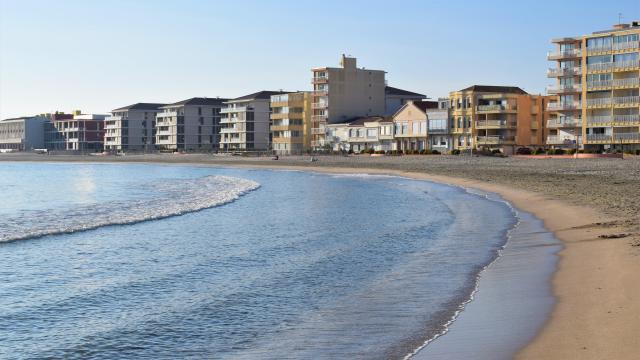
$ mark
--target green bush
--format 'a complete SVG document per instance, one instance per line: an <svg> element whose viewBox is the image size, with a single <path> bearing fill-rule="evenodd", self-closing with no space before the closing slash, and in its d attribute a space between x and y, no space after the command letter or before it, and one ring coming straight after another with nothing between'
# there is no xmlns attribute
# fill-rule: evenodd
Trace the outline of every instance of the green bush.
<svg viewBox="0 0 640 360"><path fill-rule="evenodd" d="M540 147L536 149L533 153L535 155L540 155L545 153L545 151L541 148Z"/></svg>
<svg viewBox="0 0 640 360"><path fill-rule="evenodd" d="M576 154L576 149L568 149L566 153L570 155L572 155Z"/></svg>

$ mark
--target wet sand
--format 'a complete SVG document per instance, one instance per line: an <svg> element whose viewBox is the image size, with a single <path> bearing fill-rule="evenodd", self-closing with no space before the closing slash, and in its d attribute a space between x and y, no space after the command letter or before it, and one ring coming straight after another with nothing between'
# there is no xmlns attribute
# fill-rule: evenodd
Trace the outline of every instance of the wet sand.
<svg viewBox="0 0 640 360"><path fill-rule="evenodd" d="M389 174L434 181L477 189L498 194L518 208L530 213L544 222L544 226L563 242L558 271L553 275L552 286L557 302L550 317L533 341L520 350L516 357L520 359L637 359L638 350L638 335L640 331L640 241L640 158L634 157L625 160L605 159L559 159L481 158L446 156L365 157L320 156L316 162L310 162L308 157L282 157L277 162L267 158L246 158L206 155L131 155L119 157L105 157L62 155L1 154L0 161L129 162L144 162L298 169L327 172Z"/></svg>

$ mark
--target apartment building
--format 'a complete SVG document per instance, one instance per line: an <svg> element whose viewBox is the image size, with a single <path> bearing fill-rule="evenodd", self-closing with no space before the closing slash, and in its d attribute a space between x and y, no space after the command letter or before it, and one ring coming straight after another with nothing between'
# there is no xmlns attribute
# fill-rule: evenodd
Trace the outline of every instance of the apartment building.
<svg viewBox="0 0 640 360"><path fill-rule="evenodd" d="M392 117L394 125L394 136L397 144L396 148L403 151L412 150L424 150L429 148L427 112L428 109L438 109L438 102L434 101L419 101L417 102L409 102L399 109Z"/></svg>
<svg viewBox="0 0 640 360"><path fill-rule="evenodd" d="M160 150L171 151L210 151L218 148L219 140L219 132L221 117L221 110L226 99L218 98L196 97L159 107L156 116L156 127L155 140L156 148Z"/></svg>
<svg viewBox="0 0 640 360"><path fill-rule="evenodd" d="M78 109L71 114L58 113L50 115L50 122L46 124L45 137L45 147L50 150L61 151L92 152L103 151L104 135L104 121L107 115L101 114L82 114Z"/></svg>
<svg viewBox="0 0 640 360"><path fill-rule="evenodd" d="M0 122L0 149L5 150L22 151L26 151L34 149L41 149L45 148L44 134L45 132L45 125L48 120L45 116L25 116L25 117L5 119Z"/></svg>
<svg viewBox="0 0 640 360"><path fill-rule="evenodd" d="M550 101L548 97L540 95L532 95L517 87L503 86L474 85L462 90L450 93L451 123L451 131L454 149L466 150L475 148L489 150L498 149L504 153L511 154L519 147L536 147L543 146L544 123L547 117L544 103Z"/></svg>
<svg viewBox="0 0 640 360"><path fill-rule="evenodd" d="M406 104L410 102L417 102L422 101L426 99L426 95L413 92L389 86L385 86L385 116L391 116L397 112L401 108Z"/></svg>
<svg viewBox="0 0 640 360"><path fill-rule="evenodd" d="M361 151L373 148L376 151L388 151L395 150L395 144L393 132L393 120L389 117L373 116L371 117L360 117L343 123L331 124L327 125L326 139L332 151L347 151L351 150L357 153Z"/></svg>
<svg viewBox="0 0 640 360"><path fill-rule="evenodd" d="M300 154L310 149L311 133L311 110L312 92L295 92L286 94L272 95L270 101L271 112L270 116L271 122L270 126L272 149L275 153L284 155L291 154Z"/></svg>
<svg viewBox="0 0 640 360"><path fill-rule="evenodd" d="M547 55L548 60L556 62L556 66L548 70L548 76L557 80L556 84L548 88L548 93L554 95L555 101L549 104L548 110L553 114L548 125L550 134L547 140L547 145L564 146L577 146L599 151L610 149L631 150L640 148L640 22L636 21L629 24L616 24L611 30L598 31L588 35L553 39L556 49Z"/></svg>
<svg viewBox="0 0 640 360"><path fill-rule="evenodd" d="M220 149L225 151L238 150L242 151L261 150L269 150L271 143L270 116L270 109L271 97L275 95L283 95L289 93L282 91L268 91L264 90L230 100L226 101L222 110Z"/></svg>
<svg viewBox="0 0 640 360"><path fill-rule="evenodd" d="M451 117L448 98L439 98L437 102L437 108L427 108L425 112L427 116L428 149L435 150L445 153L452 149L452 139L450 131L451 125Z"/></svg>
<svg viewBox="0 0 640 360"><path fill-rule="evenodd" d="M126 151L130 150L139 151L149 151L155 149L155 142L156 116L161 107L167 104L151 103L137 103L131 105L112 110L110 115L105 120L105 130L104 147L105 151Z"/></svg>

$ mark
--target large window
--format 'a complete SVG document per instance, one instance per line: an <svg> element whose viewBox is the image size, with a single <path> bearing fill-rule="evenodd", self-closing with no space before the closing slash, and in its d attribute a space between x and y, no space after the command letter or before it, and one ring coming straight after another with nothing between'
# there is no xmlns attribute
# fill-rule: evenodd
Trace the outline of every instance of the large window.
<svg viewBox="0 0 640 360"><path fill-rule="evenodd" d="M600 37L596 38L593 38L587 39L587 48L590 49L594 49L601 48L606 49L611 48L612 42L612 38L610 37Z"/></svg>

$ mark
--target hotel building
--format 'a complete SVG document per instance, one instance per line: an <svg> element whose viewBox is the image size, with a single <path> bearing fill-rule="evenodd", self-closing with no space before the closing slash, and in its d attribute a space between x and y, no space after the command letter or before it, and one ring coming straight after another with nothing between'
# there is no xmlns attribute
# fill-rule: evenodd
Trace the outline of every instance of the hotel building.
<svg viewBox="0 0 640 360"><path fill-rule="evenodd" d="M312 92L296 92L286 94L272 95L270 101L271 113L270 117L271 121L270 128L271 134L272 150L277 154L300 154L310 148L311 134L311 108Z"/></svg>
<svg viewBox="0 0 640 360"><path fill-rule="evenodd" d="M454 149L465 150L471 149L500 150L506 154L512 154L519 147L538 147L543 145L544 124L547 116L544 110L549 98L541 95L530 95L518 87L476 85L451 93L449 97L451 112L451 130Z"/></svg>
<svg viewBox="0 0 640 360"><path fill-rule="evenodd" d="M143 151L149 151L155 149L155 144L156 114L160 111L159 108L167 104L147 103L138 103L128 106L112 110L110 115L105 120L105 130L104 147L105 151L124 151L128 150Z"/></svg>
<svg viewBox="0 0 640 360"><path fill-rule="evenodd" d="M107 115L97 114L81 114L79 110L71 114L52 114L49 122L46 127L45 140L45 145L47 149L61 151L94 152L102 151L104 138L104 121Z"/></svg>
<svg viewBox="0 0 640 360"><path fill-rule="evenodd" d="M44 134L45 132L45 125L48 120L45 116L29 116L25 117L7 119L0 121L0 149L5 150L24 151L36 149L41 149L45 148Z"/></svg>
<svg viewBox="0 0 640 360"><path fill-rule="evenodd" d="M223 103L228 99L195 97L175 103L158 107L159 111L156 115L156 126L155 141L157 149L168 151L190 151L203 150L210 151L216 149L219 142L218 137Z"/></svg>
<svg viewBox="0 0 640 360"><path fill-rule="evenodd" d="M326 140L333 151L346 151L353 150L355 153L372 148L376 151L388 151L395 150L395 144L393 130L393 122L390 117L374 116L370 117L360 117L347 122L327 125Z"/></svg>
<svg viewBox="0 0 640 360"><path fill-rule="evenodd" d="M553 113L548 125L550 133L546 144L554 146L580 146L586 149L600 151L608 149L630 150L640 148L640 31L640 22L636 22L614 25L613 29L595 32L589 35L552 39L557 48L547 55L548 60L556 62L556 66L548 70L548 76L556 79L556 85L550 86L547 91L555 96L556 101L549 104L548 110Z"/></svg>
<svg viewBox="0 0 640 360"><path fill-rule="evenodd" d="M270 115L270 109L271 97L275 95L283 95L288 92L276 91L262 91L226 101L222 110L221 127L220 131L221 137L219 148L224 151L238 150L242 151L253 150L268 150L271 144Z"/></svg>

